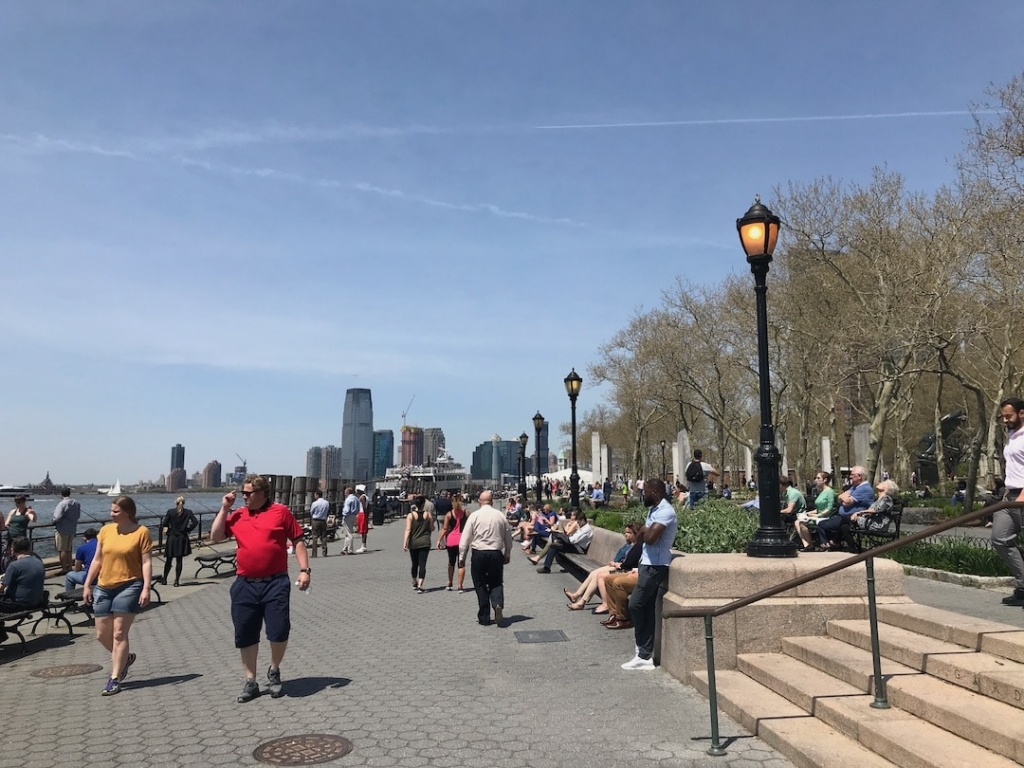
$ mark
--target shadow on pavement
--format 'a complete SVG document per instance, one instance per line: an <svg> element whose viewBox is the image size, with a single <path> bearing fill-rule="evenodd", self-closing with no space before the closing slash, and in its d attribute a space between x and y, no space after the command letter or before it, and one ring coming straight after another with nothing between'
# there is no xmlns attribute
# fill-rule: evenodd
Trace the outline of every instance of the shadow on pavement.
<svg viewBox="0 0 1024 768"><path fill-rule="evenodd" d="M305 678L286 679L284 686L284 696L291 698L301 698L313 695L327 689L339 689L345 687L352 681L348 678L324 677L303 677Z"/></svg>
<svg viewBox="0 0 1024 768"><path fill-rule="evenodd" d="M22 626L27 641L26 652L22 653L20 642L14 632L10 633L9 639L0 646L0 665L29 658L39 653L47 650L65 647L73 644L75 640L86 636L85 633L70 636L64 632L48 634L32 635Z"/></svg>
<svg viewBox="0 0 1024 768"><path fill-rule="evenodd" d="M505 615L500 626L503 628L520 622L533 620L533 616L519 615Z"/></svg>
<svg viewBox="0 0 1024 768"><path fill-rule="evenodd" d="M174 685L189 682L203 676L197 673L190 673L192 674L177 675L145 679L135 680L123 683L122 686L125 690L148 688L169 685Z"/></svg>

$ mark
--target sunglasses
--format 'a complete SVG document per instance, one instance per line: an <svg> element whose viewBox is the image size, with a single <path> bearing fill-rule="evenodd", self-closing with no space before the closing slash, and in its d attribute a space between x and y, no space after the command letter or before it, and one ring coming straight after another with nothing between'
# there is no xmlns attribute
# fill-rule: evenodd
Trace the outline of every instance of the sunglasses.
<svg viewBox="0 0 1024 768"><path fill-rule="evenodd" d="M242 491L241 494L244 497L248 497L257 492L255 491Z"/></svg>

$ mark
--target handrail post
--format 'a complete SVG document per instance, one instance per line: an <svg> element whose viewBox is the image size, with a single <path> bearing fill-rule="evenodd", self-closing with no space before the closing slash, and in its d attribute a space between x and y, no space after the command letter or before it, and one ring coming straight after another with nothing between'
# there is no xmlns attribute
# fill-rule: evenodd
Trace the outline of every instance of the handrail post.
<svg viewBox="0 0 1024 768"><path fill-rule="evenodd" d="M883 678L881 670L880 645L879 641L874 568L873 563L874 557L868 557L865 561L867 577L867 589L873 668L874 686L874 699L869 706L878 709L890 709L886 694L886 684Z"/></svg>
<svg viewBox="0 0 1024 768"><path fill-rule="evenodd" d="M711 745L706 753L712 756L722 756L726 754L726 750L720 743L714 654L713 633L712 625L713 617L709 614L704 616L708 688L711 723Z"/></svg>

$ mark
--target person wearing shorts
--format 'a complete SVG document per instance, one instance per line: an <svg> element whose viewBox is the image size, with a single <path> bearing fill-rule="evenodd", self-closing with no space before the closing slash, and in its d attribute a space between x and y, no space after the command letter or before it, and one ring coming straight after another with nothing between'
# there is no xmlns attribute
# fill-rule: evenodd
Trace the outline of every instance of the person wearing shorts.
<svg viewBox="0 0 1024 768"><path fill-rule="evenodd" d="M119 496L111 505L112 522L103 526L98 535L96 550L83 585L83 599L86 605L91 605L95 619L97 639L111 655L111 673L101 695L117 695L137 655L129 650L129 632L137 612L149 603L152 578L152 541L148 528L138 523L135 503L129 496Z"/></svg>
<svg viewBox="0 0 1024 768"><path fill-rule="evenodd" d="M273 699L283 695L280 667L290 635L290 579L288 573L288 545L292 544L300 569L297 585L302 590L309 588L311 572L302 528L286 505L271 502L270 484L264 476L252 475L245 480L242 492L244 507L232 510L236 497L234 490L223 497L222 505L211 526L211 539L215 544L233 535L237 544L237 578L230 591L235 647L240 650L245 679L243 690L236 700L241 704L260 696L262 692L256 680L260 632L263 627L271 647L271 661L267 673L268 691Z"/></svg>
<svg viewBox="0 0 1024 768"><path fill-rule="evenodd" d="M62 498L55 508L52 519L55 531L55 547L58 554L61 566L61 575L66 574L72 570L73 562L72 553L74 540L81 511L80 503L71 497L71 490L65 486L61 491Z"/></svg>

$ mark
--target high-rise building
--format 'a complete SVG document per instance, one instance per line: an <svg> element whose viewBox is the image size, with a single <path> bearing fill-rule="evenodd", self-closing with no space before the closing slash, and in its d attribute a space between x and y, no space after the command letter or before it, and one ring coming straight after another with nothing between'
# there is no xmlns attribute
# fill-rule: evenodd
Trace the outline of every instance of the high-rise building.
<svg viewBox="0 0 1024 768"><path fill-rule="evenodd" d="M187 484L187 477L184 468L174 468L168 475L165 488L172 492L186 488Z"/></svg>
<svg viewBox="0 0 1024 768"><path fill-rule="evenodd" d="M204 468L202 472L201 483L201 487L206 488L216 488L221 486L222 482L222 467L219 461L211 460Z"/></svg>
<svg viewBox="0 0 1024 768"><path fill-rule="evenodd" d="M470 470L472 479L498 481L502 475L518 477L518 458L520 447L518 440L512 441L502 440L499 435L494 435L492 439L477 446L473 452Z"/></svg>
<svg viewBox="0 0 1024 768"><path fill-rule="evenodd" d="M373 466L372 473L374 478L383 478L387 469L394 466L394 457L395 453L394 440L394 432L391 430L374 430L374 439Z"/></svg>
<svg viewBox="0 0 1024 768"><path fill-rule="evenodd" d="M418 427L408 426L402 426L401 457L400 462L401 466L422 466L424 463L424 446L423 429Z"/></svg>
<svg viewBox="0 0 1024 768"><path fill-rule="evenodd" d="M171 454L171 463L170 468L172 471L176 469L184 469L185 448L179 443L172 447Z"/></svg>
<svg viewBox="0 0 1024 768"><path fill-rule="evenodd" d="M306 477L314 477L318 478L322 476L321 472L323 464L323 449L317 445L307 450L306 457L306 469L305 473Z"/></svg>
<svg viewBox="0 0 1024 768"><path fill-rule="evenodd" d="M429 427L423 429L423 442L424 464L429 465L435 464L441 449L445 448L445 438L443 430L438 427Z"/></svg>
<svg viewBox="0 0 1024 768"><path fill-rule="evenodd" d="M336 479L341 477L342 454L342 449L333 445L329 445L322 448L322 462L319 473L319 478L323 480Z"/></svg>
<svg viewBox="0 0 1024 768"><path fill-rule="evenodd" d="M343 414L342 437L342 452L341 475L343 479L361 481L369 480L372 467L373 453L373 415L371 390L362 388L349 388L346 393Z"/></svg>

